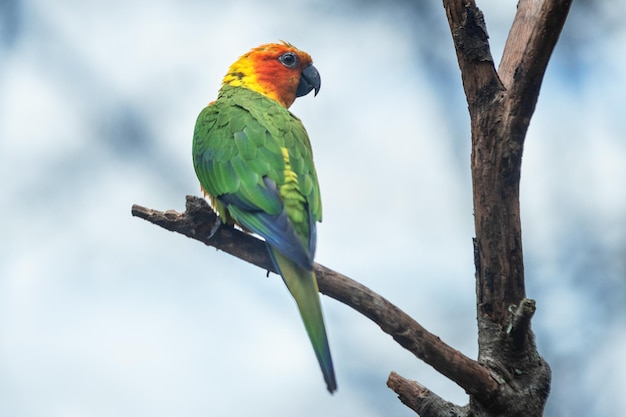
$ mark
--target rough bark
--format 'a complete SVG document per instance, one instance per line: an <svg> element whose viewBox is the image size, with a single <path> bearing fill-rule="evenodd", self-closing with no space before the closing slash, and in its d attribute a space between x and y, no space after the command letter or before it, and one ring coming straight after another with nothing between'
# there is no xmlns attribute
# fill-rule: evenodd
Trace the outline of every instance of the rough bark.
<svg viewBox="0 0 626 417"><path fill-rule="evenodd" d="M469 410L469 406L462 407L446 401L425 387L418 383L404 378L392 371L387 382L388 387L398 394L398 397L403 404L415 411L422 417L437 417L441 416L454 417L463 417L468 416Z"/></svg>
<svg viewBox="0 0 626 417"><path fill-rule="evenodd" d="M497 399L488 403L470 396L472 415L541 416L549 393L550 383L550 368L536 350L530 321L535 309L534 301L525 298L524 272L519 197L519 188L523 145L530 120L535 108L546 67L571 5L571 0L521 0L503 52L500 68L496 71L489 47L487 31L482 13L472 0L443 0L456 51L469 110L472 138L471 162L476 236L474 246L476 274L479 362L491 368L501 383Z"/></svg>
<svg viewBox="0 0 626 417"><path fill-rule="evenodd" d="M571 0L521 0L505 48L499 69L496 70L490 51L484 17L473 0L443 0L458 60L469 110L472 139L471 163L476 236L474 240L479 357L474 361L446 344L384 298L351 279L320 265L315 266L321 292L350 306L375 322L401 345L463 388L470 396L469 404L463 407L447 402L422 385L391 372L387 384L405 404L423 417L450 416L476 416L537 417L542 415L550 387L550 368L537 351L530 322L536 308L534 300L526 299L519 200L519 186L523 145L529 123L534 110L545 70L570 8ZM171 211L162 212L134 205L131 214L220 249L269 271L273 269L263 242L231 227L216 227L217 217L202 199L187 196L187 210L183 213Z"/></svg>

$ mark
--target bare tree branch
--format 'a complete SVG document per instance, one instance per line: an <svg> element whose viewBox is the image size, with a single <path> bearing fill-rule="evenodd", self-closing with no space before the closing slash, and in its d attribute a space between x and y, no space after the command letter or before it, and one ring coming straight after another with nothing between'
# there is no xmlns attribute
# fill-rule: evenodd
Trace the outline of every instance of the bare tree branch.
<svg viewBox="0 0 626 417"><path fill-rule="evenodd" d="M488 35L483 14L473 0L443 0L460 68L464 88L469 107L470 115L474 118L473 112L479 109L485 98L491 98L499 92L504 91L504 87L497 74L488 42Z"/></svg>
<svg viewBox="0 0 626 417"><path fill-rule="evenodd" d="M496 71L489 47L487 31L483 15L473 0L443 0L456 52L469 110L472 139L471 163L475 224L474 254L476 273L479 362L489 367L501 383L498 395L492 402L485 402L476 397L470 399L471 414L478 415L541 416L549 392L551 373L549 366L537 352L530 323L535 307L534 301L526 299L519 200L519 187L524 139L535 107L544 73L570 8L571 0L521 0L505 48L500 69Z"/></svg>
<svg viewBox="0 0 626 417"><path fill-rule="evenodd" d="M486 401L493 397L499 386L488 369L444 343L392 303L363 285L343 275L316 263L315 270L320 291L325 294L351 307L376 323L402 346L462 387L469 394ZM229 226L222 226L210 237L210 232L214 227L217 217L213 211L203 199L187 195L186 211L182 213L171 211L162 212L136 205L132 206L132 215L156 224L168 230L180 233L214 247L269 271L276 272L271 262L263 241Z"/></svg>
<svg viewBox="0 0 626 417"><path fill-rule="evenodd" d="M509 305L518 305L525 296L524 272L519 204L519 185L524 138L535 106L546 66L569 10L571 0L522 0L505 47L500 72L496 72L489 48L488 37L482 13L473 0L443 0L454 42L469 109L472 134L472 172L476 236L475 245L479 317L488 317L503 328L507 326Z"/></svg>
<svg viewBox="0 0 626 417"><path fill-rule="evenodd" d="M445 400L415 381L406 379L394 372L391 372L387 382L388 387L398 394L398 397L402 403L412 409L422 417L463 417L468 415L468 407L461 407Z"/></svg>
<svg viewBox="0 0 626 417"><path fill-rule="evenodd" d="M546 68L550 57L560 35L571 5L571 0L552 0L548 1L522 0L518 2L517 12L506 42L498 72L505 87L512 94L520 97L520 101L525 102L536 101ZM531 116L534 106L527 109L527 117Z"/></svg>

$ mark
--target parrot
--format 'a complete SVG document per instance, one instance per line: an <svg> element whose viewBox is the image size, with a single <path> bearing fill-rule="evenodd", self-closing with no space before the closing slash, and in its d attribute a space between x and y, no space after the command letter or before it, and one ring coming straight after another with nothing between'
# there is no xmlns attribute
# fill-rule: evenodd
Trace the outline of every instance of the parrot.
<svg viewBox="0 0 626 417"><path fill-rule="evenodd" d="M220 222L237 226L264 239L272 262L295 301L324 377L328 392L332 394L337 386L313 265L316 248L316 223L322 220L321 196L309 138L301 120L288 110L297 97L302 97L313 91L316 97L320 89L322 79L309 54L286 42L262 44L243 55L230 66L219 90L217 99L201 110L196 122L193 136L192 153L194 168L202 191L218 214Z"/></svg>

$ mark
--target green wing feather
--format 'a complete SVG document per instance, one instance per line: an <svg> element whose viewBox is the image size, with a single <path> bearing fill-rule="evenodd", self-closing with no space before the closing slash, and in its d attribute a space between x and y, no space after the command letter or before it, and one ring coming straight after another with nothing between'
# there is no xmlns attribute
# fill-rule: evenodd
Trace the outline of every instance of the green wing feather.
<svg viewBox="0 0 626 417"><path fill-rule="evenodd" d="M337 388L323 320L315 276L312 270L316 243L316 223L322 219L321 199L308 136L300 120L273 100L248 89L224 85L217 100L200 113L195 127L192 152L195 171L203 188L217 203L216 208L223 220L230 218L244 228L260 235L266 240L275 265L296 301L326 380L330 392Z"/></svg>
<svg viewBox="0 0 626 417"><path fill-rule="evenodd" d="M299 191L305 198L309 213L315 221L321 221L322 216L321 199L308 136L300 120L274 101L248 89L226 86L222 87L218 100L203 109L198 118L195 130L192 150L195 170L204 189L214 197L235 193L244 194L254 198L251 202L269 213L275 214L280 204L262 192L266 186L262 178L267 177L278 185L285 183L284 171L285 163L280 149L284 147L288 149L292 170L297 174L300 187Z"/></svg>

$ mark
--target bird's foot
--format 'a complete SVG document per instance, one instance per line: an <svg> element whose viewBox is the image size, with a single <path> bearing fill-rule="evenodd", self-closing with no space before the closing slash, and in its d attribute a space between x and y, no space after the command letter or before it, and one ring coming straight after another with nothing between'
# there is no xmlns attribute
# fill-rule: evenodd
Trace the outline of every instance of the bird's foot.
<svg viewBox="0 0 626 417"><path fill-rule="evenodd" d="M214 224L211 228L208 235L207 240L209 240L215 235L222 225L223 224L219 216L218 216Z"/></svg>

